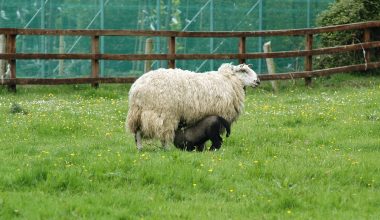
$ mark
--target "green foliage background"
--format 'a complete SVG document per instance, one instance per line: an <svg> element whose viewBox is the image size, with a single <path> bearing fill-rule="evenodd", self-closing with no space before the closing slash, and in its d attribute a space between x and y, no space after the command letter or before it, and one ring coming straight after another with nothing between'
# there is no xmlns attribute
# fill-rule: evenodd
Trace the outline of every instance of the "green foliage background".
<svg viewBox="0 0 380 220"><path fill-rule="evenodd" d="M47 0L15 0L13 1L0 1L0 7L2 11L0 18L0 27L63 29L101 29L164 30L208 31L250 31L315 27L315 17L329 5L334 0L262 0L262 6L259 0L245 0L241 1L229 0L105 0L90 1L86 0L63 0L59 1ZM58 75L58 60L52 60L48 62L38 61L20 60L17 71L20 77L74 77L88 76L90 72L90 62L86 61L70 60L65 61L65 67L63 76ZM238 51L238 39L226 39L222 38L208 39L198 39L182 38L177 40L177 53L229 53ZM41 52L58 53L60 38L56 37L27 36L17 38L17 44L18 52L32 53ZM300 37L272 37L268 38L248 38L247 43L247 52L254 52L262 51L262 44L266 41L272 41L273 51L298 50L304 48L304 39ZM107 53L144 53L145 37L104 37L103 51ZM143 62L115 61L104 61L102 75L107 76L126 76L143 74ZM73 36L64 38L64 53L86 53L90 51L90 38ZM221 63L231 61L222 60L218 61L176 61L177 67L185 69L203 71L216 69ZM279 72L286 72L303 69L303 59L287 58L275 60ZM167 38L154 38L154 53L167 53ZM254 64L256 72L267 72L265 61L248 59L248 63ZM157 61L153 63L153 68L166 67L166 62ZM104 2L104 19L103 24L101 17L101 2Z"/></svg>
<svg viewBox="0 0 380 220"><path fill-rule="evenodd" d="M336 25L375 20L380 20L380 1L376 0L339 0L330 5L328 9L320 14L317 19L317 25L320 26ZM363 31L348 31L344 32L321 34L321 45L328 47L339 45L345 45L355 43L359 43L363 41ZM363 53L360 51L341 54L322 57L322 59L318 60L317 64L319 68L325 68L343 65L348 65L358 63L364 63ZM376 40L380 40L380 29L379 28L371 30L372 39ZM380 49L372 50L373 60L377 60L380 56Z"/></svg>

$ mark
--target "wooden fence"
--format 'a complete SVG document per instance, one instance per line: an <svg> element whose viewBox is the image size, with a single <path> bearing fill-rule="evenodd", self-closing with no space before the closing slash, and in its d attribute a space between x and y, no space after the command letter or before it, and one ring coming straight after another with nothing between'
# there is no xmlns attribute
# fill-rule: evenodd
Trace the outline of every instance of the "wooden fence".
<svg viewBox="0 0 380 220"><path fill-rule="evenodd" d="M99 60L167 60L169 68L175 68L175 64L176 60L228 59L240 61L238 63L244 63L246 59L301 57L305 57L305 66L304 71L296 72L260 75L260 80L282 80L300 78L305 78L306 83L309 84L312 77L329 75L342 72L355 71L363 71L380 67L380 61L371 61L370 49L380 47L380 41L373 41L371 35L371 29L380 28L380 20L342 25L304 29L278 30L262 31L240 32L194 32L160 31L124 30L61 30L27 29L0 28L0 35L6 35L6 44L5 53L0 54L0 59L7 60L10 68L10 73L8 77L2 80L2 85L7 85L11 89L16 89L16 85L35 84L46 84L50 85L61 84L77 84L90 83L95 86L101 83L130 83L135 81L137 77L100 77L99 72ZM18 78L16 72L16 59L42 59L46 60L53 59L70 59L91 60L91 74L85 78ZM16 37L20 35L82 36L91 36L91 51L88 53L64 54L42 53L16 53ZM167 38L168 44L168 54L110 54L100 53L99 46L99 40L100 36L132 36L163 37ZM176 54L176 39L181 37L216 38L239 38L238 53L212 54ZM246 39L258 37L269 37L272 36L304 36L305 40L305 50L260 53L246 53ZM346 52L356 50L366 50L365 57L366 62L362 64L336 67L328 69L313 70L313 56L325 54L332 54ZM347 31L350 30L364 30L364 38L361 43L324 48L313 48L313 40L315 35L322 33L331 32Z"/></svg>

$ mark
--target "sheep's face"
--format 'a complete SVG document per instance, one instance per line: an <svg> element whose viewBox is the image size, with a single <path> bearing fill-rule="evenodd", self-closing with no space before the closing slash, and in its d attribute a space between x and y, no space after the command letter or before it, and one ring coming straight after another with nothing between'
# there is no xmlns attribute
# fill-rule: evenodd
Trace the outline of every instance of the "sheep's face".
<svg viewBox="0 0 380 220"><path fill-rule="evenodd" d="M246 86L257 87L260 83L260 81L256 73L251 69L249 65L245 64L240 64L235 66L231 65L232 67L233 72L236 74L243 83L245 87Z"/></svg>

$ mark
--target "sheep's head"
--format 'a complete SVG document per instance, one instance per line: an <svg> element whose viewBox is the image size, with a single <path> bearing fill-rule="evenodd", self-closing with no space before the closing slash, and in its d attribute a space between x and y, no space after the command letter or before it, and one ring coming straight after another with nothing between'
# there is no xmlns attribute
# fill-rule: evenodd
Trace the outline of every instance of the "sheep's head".
<svg viewBox="0 0 380 220"><path fill-rule="evenodd" d="M219 72L224 71L224 72L228 71L228 72L232 71L232 73L236 75L242 82L244 86L256 87L260 84L260 80L255 72L249 67L251 66L246 64L242 64L236 65L237 66L231 64L225 63L226 64L222 64L218 70Z"/></svg>

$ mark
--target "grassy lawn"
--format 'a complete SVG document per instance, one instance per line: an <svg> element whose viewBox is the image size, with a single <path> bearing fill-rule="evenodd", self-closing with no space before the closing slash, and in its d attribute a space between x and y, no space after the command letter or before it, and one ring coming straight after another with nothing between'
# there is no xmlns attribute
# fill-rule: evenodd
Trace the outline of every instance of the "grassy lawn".
<svg viewBox="0 0 380 220"><path fill-rule="evenodd" d="M75 86L19 86L16 94L8 93L5 88L0 88L0 219L223 219L377 219L380 215L380 78L372 76L361 77L349 75L343 75L315 80L313 88L305 88L302 81L283 81L279 94L272 94L268 83L254 90L248 88L244 113L232 127L232 133L218 152L183 152L172 147L167 151L160 148L158 142L152 141L146 142L142 153L136 151L132 135L123 130L128 107L127 97L129 85L102 85L96 90L87 85ZM21 109L12 104L17 103Z"/></svg>

